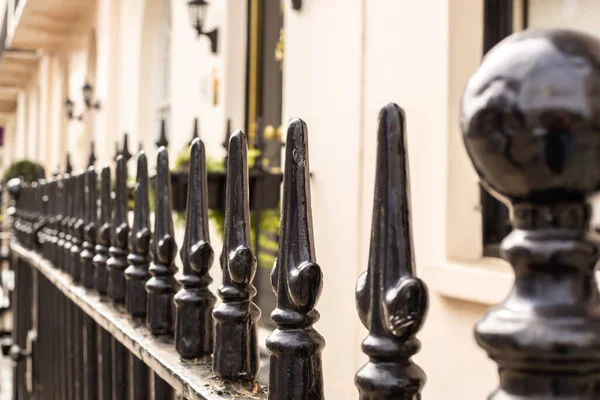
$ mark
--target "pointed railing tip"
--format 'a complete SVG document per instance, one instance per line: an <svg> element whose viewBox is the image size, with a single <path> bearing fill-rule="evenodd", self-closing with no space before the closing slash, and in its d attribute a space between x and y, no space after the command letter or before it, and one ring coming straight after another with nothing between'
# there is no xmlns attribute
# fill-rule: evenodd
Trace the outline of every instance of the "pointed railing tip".
<svg viewBox="0 0 600 400"><path fill-rule="evenodd" d="M287 139L290 144L286 148L286 159L283 190L282 217L280 232L281 244L278 251L277 264L271 277L273 286L278 294L278 306L284 308L288 305L294 305L297 310L303 313L308 313L313 321L318 319L318 313L313 309L320 296L322 289L322 270L316 263L313 233L309 173L308 144L308 130L306 124L301 119L295 118L288 124ZM275 312L273 317L275 322L283 324L289 323L289 314L279 314ZM280 284L286 285L279 289Z"/></svg>
<svg viewBox="0 0 600 400"><path fill-rule="evenodd" d="M176 256L177 246L174 239L173 229L171 199L171 192L169 162L168 152L165 147L161 147L158 152L157 159L157 165L155 201L155 251L154 255L157 261L165 263L171 263Z"/></svg>
<svg viewBox="0 0 600 400"><path fill-rule="evenodd" d="M145 318L147 314L146 306L147 294L145 288L145 284L149 276L148 268L151 260L150 255L151 232L150 231L150 215L148 181L148 168L146 154L143 151L138 154L137 165L137 170L134 200L134 211L133 224L129 234L129 248L130 252L127 258L129 265L124 272L127 280L126 285L126 296L125 303L127 312L134 318Z"/></svg>
<svg viewBox="0 0 600 400"><path fill-rule="evenodd" d="M170 144L169 143L167 136L166 127L166 123L165 119L161 119L159 138L156 143L155 143L157 147L166 147Z"/></svg>
<svg viewBox="0 0 600 400"><path fill-rule="evenodd" d="M71 163L71 158L70 153L67 153L66 158L65 171L67 174L71 174L73 171L73 167Z"/></svg>
<svg viewBox="0 0 600 400"><path fill-rule="evenodd" d="M88 166L93 166L95 163L97 159L95 153L95 142L93 141L91 141L90 148L90 154L88 160Z"/></svg>
<svg viewBox="0 0 600 400"><path fill-rule="evenodd" d="M247 156L247 139L243 132L239 130L230 137L227 164L226 199L223 239L223 249L221 253L221 265L223 273L223 280L218 292L223 301L213 312L215 323L215 341L213 363L213 371L222 378L254 381L259 365L259 357L256 339L256 323L260 317L260 309L252 300L257 290L251 285L257 269L257 260L250 247L250 225Z"/></svg>
<svg viewBox="0 0 600 400"><path fill-rule="evenodd" d="M147 157L144 150L140 149L138 153L137 159L137 163L138 173L140 170L140 168L144 168L147 164ZM138 175L139 177L139 172Z"/></svg>
<svg viewBox="0 0 600 400"><path fill-rule="evenodd" d="M197 138L199 138L199 122L198 118L196 118L194 119L193 128L193 133L192 138L189 144L191 145L192 142Z"/></svg>
<svg viewBox="0 0 600 400"><path fill-rule="evenodd" d="M404 136L405 113L403 109L394 103L388 103L381 107L379 114L379 135L383 134L382 133L382 129L389 133L393 133L396 137ZM383 139L380 135L380 140Z"/></svg>
<svg viewBox="0 0 600 400"><path fill-rule="evenodd" d="M374 344L362 348L369 357L369 363L358 372L356 382L362 397L367 393L381 396L405 394L408 387L404 377L408 374L414 376L413 389L419 392L425 381L425 376L419 368L410 362L410 358L417 352L420 346L415 336L422 326L428 310L427 286L414 274L410 214L409 182L404 111L394 103L388 103L380 109L378 124L378 139L370 251L367 271L360 276L356 290L357 309L361 320L370 333L365 342ZM379 370L389 370L389 362L383 363L380 359L395 353L397 368L392 378L397 382L392 386L377 375ZM409 372L406 365L412 365Z"/></svg>
<svg viewBox="0 0 600 400"><path fill-rule="evenodd" d="M126 164L129 160L130 160L132 156L128 148L128 133L124 133L123 146L121 153L121 154L124 158Z"/></svg>
<svg viewBox="0 0 600 400"><path fill-rule="evenodd" d="M192 141L190 148L190 163L188 183L185 236L181 248L180 255L183 265L183 272L179 280L181 288L174 299L177 308L176 315L175 343L176 349L184 359L194 359L211 354L213 350L214 329L212 323L212 313L216 298L207 288L213 280L208 273L214 258L214 252L209 242L208 221L207 183L204 150L204 146L201 139L197 138Z"/></svg>
<svg viewBox="0 0 600 400"><path fill-rule="evenodd" d="M186 219L186 228L184 240L184 244L181 249L180 255L185 264L188 260L192 265L192 269L196 272L202 274L206 274L212 263L213 255L213 250L209 243L208 214L207 188L205 164L205 153L204 144L198 137L192 141L190 149L190 169L188 181L188 185ZM205 242L198 247L200 241Z"/></svg>
<svg viewBox="0 0 600 400"><path fill-rule="evenodd" d="M228 148L229 152L228 157L229 163L238 163L239 161L232 157L232 152L235 155L239 155L247 153L247 136L243 131L238 129L230 137L228 143Z"/></svg>
<svg viewBox="0 0 600 400"><path fill-rule="evenodd" d="M289 160L294 160L296 164L303 167L306 166L306 159L308 148L307 124L300 118L293 118L289 123L287 132L286 145L291 148L286 150L286 155Z"/></svg>
<svg viewBox="0 0 600 400"><path fill-rule="evenodd" d="M152 277L146 282L146 290L148 294L148 311L146 319L146 323L153 335L166 334L172 333L174 329L174 316L171 307L176 286L174 275L177 270L174 261L177 254L177 244L174 237L173 221L171 203L171 190L168 151L162 146L158 151L157 160L156 185L155 192L155 218L154 229L153 262L149 270Z"/></svg>

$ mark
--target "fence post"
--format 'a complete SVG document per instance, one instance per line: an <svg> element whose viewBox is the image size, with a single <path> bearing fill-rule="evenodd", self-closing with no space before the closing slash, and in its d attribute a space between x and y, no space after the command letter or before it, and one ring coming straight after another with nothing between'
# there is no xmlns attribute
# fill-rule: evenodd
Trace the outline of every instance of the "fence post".
<svg viewBox="0 0 600 400"><path fill-rule="evenodd" d="M414 258L411 233L409 183L404 111L394 104L388 104L380 111L378 125L378 142L370 251L367 271L360 276L357 285L357 307L360 318L369 333L362 345L363 352L369 356L369 362L360 369L355 377L361 400L419 399L426 377L421 368L412 362L411 357L420 349L420 342L414 337L424 322L428 306L428 297L426 285L415 275Z"/></svg>
<svg viewBox="0 0 600 400"><path fill-rule="evenodd" d="M50 181L48 190L49 202L49 215L48 224L49 228L48 233L48 242L46 258L55 264L55 250L57 239L58 232L56 228L56 220L58 212L57 213L58 191L57 189L58 185L58 176L53 176Z"/></svg>
<svg viewBox="0 0 600 400"><path fill-rule="evenodd" d="M82 245L81 257L82 269L82 280L84 287L90 289L94 287L94 267L93 260L95 256L96 227L97 215L97 179L95 169L92 162L85 175L87 191L85 199L85 223L84 234L85 240Z"/></svg>
<svg viewBox="0 0 600 400"><path fill-rule="evenodd" d="M214 252L210 244L208 221L208 198L206 160L204 144L198 137L192 140L190 151L190 164L188 184L185 237L180 253L183 265L183 274L179 281L182 286L181 290L174 297L176 308L175 341L176 349L183 359L196 359L212 354L214 333L212 313L216 298L210 291L208 287L212 280L209 273L214 257Z"/></svg>
<svg viewBox="0 0 600 400"><path fill-rule="evenodd" d="M108 296L112 299L115 304L123 304L125 300L125 280L124 271L127 267L128 243L129 228L127 214L128 207L127 194L127 174L125 158L121 155L116 158L116 177L114 209L112 218L111 245L109 252L111 257L107 260L106 265L108 272L108 284L107 288Z"/></svg>
<svg viewBox="0 0 600 400"><path fill-rule="evenodd" d="M108 272L106 264L109 258L109 253L111 230L111 180L110 167L103 167L101 174L100 212L99 230L98 228L97 244L95 247L95 255L93 259L94 267L94 274L95 288L102 297L107 294L108 278Z"/></svg>
<svg viewBox="0 0 600 400"><path fill-rule="evenodd" d="M173 299L176 283L174 275L177 270L174 263L177 252L177 245L175 241L172 216L171 197L171 187L168 152L163 146L158 150L155 195L155 218L153 252L153 261L148 272L153 276L145 283L148 297L146 322L153 335L172 334L174 330L174 307Z"/></svg>
<svg viewBox="0 0 600 400"><path fill-rule="evenodd" d="M79 173L74 176L74 199L73 212L72 235L71 258L71 268L73 281L77 283L81 281L81 273L82 269L81 260L81 246L83 242L85 222L84 224L85 211L84 207L85 199L85 177L84 173Z"/></svg>
<svg viewBox="0 0 600 400"><path fill-rule="evenodd" d="M256 293L256 288L251 284L257 269L257 260L251 248L250 236L249 189L247 158L247 140L245 134L238 130L230 137L228 157L223 247L220 259L223 276L222 284L217 291L223 302L213 310L215 322L215 344L213 362L213 369L216 374L225 379L254 381L259 368L259 356L257 342L256 323L260 317L260 309L252 300Z"/></svg>
<svg viewBox="0 0 600 400"><path fill-rule="evenodd" d="M62 258L63 263L62 268L67 274L71 274L71 264L70 249L72 245L72 219L73 213L72 213L74 201L73 184L73 178L70 174L66 173L64 177L65 209L63 221L64 233L65 231Z"/></svg>
<svg viewBox="0 0 600 400"><path fill-rule="evenodd" d="M150 244L151 240L150 223L149 188L147 158L143 151L139 153L137 161L137 171L134 208L134 218L132 227L129 238L129 245L130 253L127 258L129 265L125 271L126 280L126 310L133 318L146 318L146 302L147 296L145 288L145 284L150 276L148 270L151 259L150 254Z"/></svg>
<svg viewBox="0 0 600 400"><path fill-rule="evenodd" d="M53 242L53 252L52 261L56 268L61 268L62 261L61 258L61 250L64 243L64 232L62 228L62 224L65 200L64 195L64 177L59 174L56 178L56 186L55 217L54 221L55 239Z"/></svg>
<svg viewBox="0 0 600 400"><path fill-rule="evenodd" d="M314 308L322 290L322 270L316 262L313 233L309 174L308 135L306 124L298 119L294 119L288 127L279 246L276 260L271 276L271 282L277 295L277 307L271 314L272 319L277 325L277 329L267 338L267 347L270 353L269 399L306 400L324 399L321 353L325 345L325 339L313 328L313 324L319 320L319 312Z"/></svg>
<svg viewBox="0 0 600 400"><path fill-rule="evenodd" d="M493 48L468 83L463 97L461 122L465 147L484 185L498 198L510 207L513 230L501 243L501 253L515 270L514 287L504 302L490 310L476 326L476 338L479 344L499 366L500 386L489 398L498 400L555 399L599 399L598 368L600 361L600 296L594 270L600 254L597 236L590 232L591 199L600 186L598 136L599 101L596 83L600 81L600 41L590 35L564 30L541 30L515 34Z"/></svg>

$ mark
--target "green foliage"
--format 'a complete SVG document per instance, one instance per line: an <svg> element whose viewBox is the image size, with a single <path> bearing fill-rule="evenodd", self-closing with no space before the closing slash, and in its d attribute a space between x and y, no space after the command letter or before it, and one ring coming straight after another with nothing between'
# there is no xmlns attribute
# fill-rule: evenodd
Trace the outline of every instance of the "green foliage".
<svg viewBox="0 0 600 400"><path fill-rule="evenodd" d="M42 178L43 172L43 167L38 163L28 160L22 160L15 162L8 167L3 175L2 182L5 183L14 178L23 178L27 182L31 182L36 180Z"/></svg>
<svg viewBox="0 0 600 400"><path fill-rule="evenodd" d="M174 170L185 169L189 168L190 158L190 146L186 145L178 155L174 162ZM207 172L225 172L225 167L223 159L219 159L208 155L206 162L207 168ZM248 149L248 167L251 168L253 167L258 157L261 153L261 151L257 149Z"/></svg>
<svg viewBox="0 0 600 400"><path fill-rule="evenodd" d="M267 250L270 252L261 251L259 255L259 266L267 268L271 268L275 258L268 253L277 253L278 242L270 239L270 235L276 237L279 233L280 223L280 211L279 207L275 209L263 210L260 214L260 230L259 245L262 250ZM223 238L224 228L224 211L209 210L209 218L215 225L219 236ZM255 232L252 228L250 233L251 243L254 248L255 241ZM251 226L255 226L256 222L255 213L251 213Z"/></svg>

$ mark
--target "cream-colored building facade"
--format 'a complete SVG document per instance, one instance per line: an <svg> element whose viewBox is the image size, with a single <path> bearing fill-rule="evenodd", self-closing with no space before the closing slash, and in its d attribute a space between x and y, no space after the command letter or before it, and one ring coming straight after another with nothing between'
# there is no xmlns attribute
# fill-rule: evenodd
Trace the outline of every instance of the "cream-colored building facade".
<svg viewBox="0 0 600 400"><path fill-rule="evenodd" d="M317 258L325 276L323 295L317 307L323 316L316 327L328 341L323 356L326 397L331 400L355 399L354 373L366 360L359 347L366 333L358 319L354 303L355 279L367 266L374 180L377 111L382 104L393 100L406 110L407 120L414 241L417 271L430 288L430 313L420 337L424 346L415 359L429 375L423 397L430 399L482 400L497 383L495 366L473 340L473 327L488 306L500 302L510 289L513 273L504 261L483 256L479 183L464 150L459 129L459 100L466 82L481 61L483 44L483 0L304 0L301 11L294 11L289 0L283 0L285 32L283 70L283 122L295 116L303 118L309 126L314 228ZM4 127L3 166L24 158L40 161L49 172L64 166L65 153L69 151L76 169L86 166L91 140L96 143L97 166L113 161L115 145L127 131L132 152L140 143L153 159L161 118L167 121L171 152L178 152L191 138L192 119L199 117L201 134L209 154L221 155L226 119L231 119L233 128L244 128L245 112L248 6L254 0L212 0L207 9L206 28L219 28L218 52L212 54L209 41L189 26L187 0L0 0L0 16L6 12L6 48L0 55L0 121ZM594 0L529 0L529 26L568 26L599 33L600 3ZM101 108L86 110L80 89L88 81ZM83 120L66 118L65 98L73 100L75 117L83 113ZM521 26L523 3L515 0L515 30ZM219 269L216 264L211 272L218 285ZM218 252L221 240L213 235L213 243Z"/></svg>

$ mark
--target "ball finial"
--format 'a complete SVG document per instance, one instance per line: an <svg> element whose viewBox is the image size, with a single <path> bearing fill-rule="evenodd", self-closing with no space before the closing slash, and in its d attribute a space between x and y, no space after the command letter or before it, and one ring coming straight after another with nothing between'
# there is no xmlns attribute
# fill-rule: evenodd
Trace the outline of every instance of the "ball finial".
<svg viewBox="0 0 600 400"><path fill-rule="evenodd" d="M498 197L506 202L514 203L527 202L536 203L581 201L600 188L600 48L600 41L589 35L573 31L555 29L528 31L512 35L500 43L487 54L478 70L469 81L462 99L461 122L464 142L470 157L483 183Z"/></svg>

